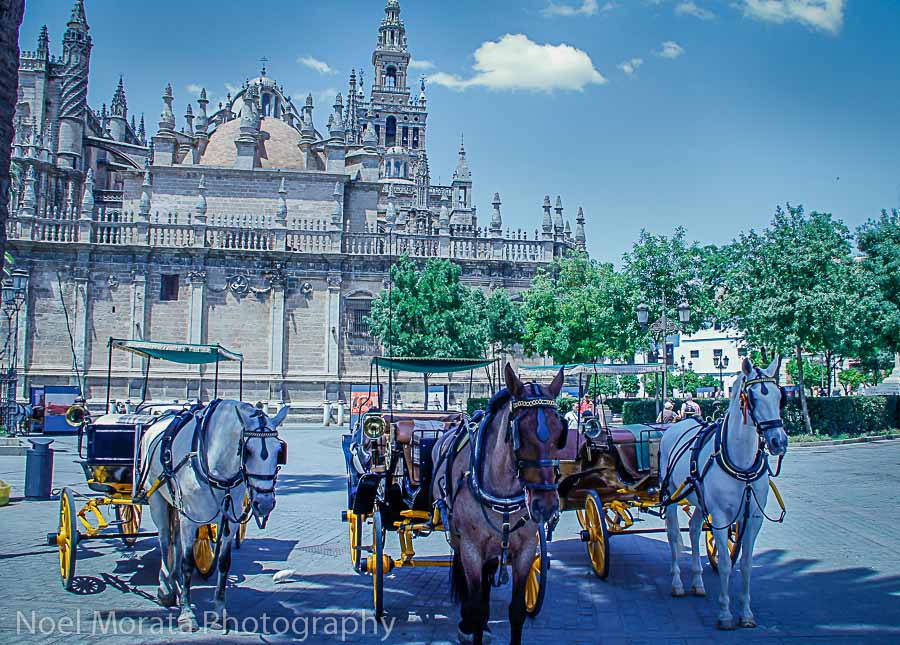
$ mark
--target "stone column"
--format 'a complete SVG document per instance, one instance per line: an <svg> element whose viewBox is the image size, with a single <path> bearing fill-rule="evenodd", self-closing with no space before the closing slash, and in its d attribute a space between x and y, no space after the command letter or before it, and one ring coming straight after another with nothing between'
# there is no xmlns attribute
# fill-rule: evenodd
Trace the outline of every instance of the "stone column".
<svg viewBox="0 0 900 645"><path fill-rule="evenodd" d="M78 265L74 270L74 305L73 309L75 321L74 328L74 347L78 363L79 370L83 378L79 385L86 394L86 374L89 367L90 333L90 272L87 258L78 257Z"/></svg>
<svg viewBox="0 0 900 645"><path fill-rule="evenodd" d="M327 374L336 378L338 374L338 368L340 324L340 290L343 277L338 273L329 273L327 278L328 292L327 310L325 330L325 336L326 358L324 367Z"/></svg>
<svg viewBox="0 0 900 645"><path fill-rule="evenodd" d="M23 303L14 322L16 326L17 341L16 352L16 368L22 386L21 391L23 397L27 398L28 394L27 383L27 372L28 362L26 354L28 345L27 341L31 328L29 322L30 308L30 275L25 278L25 298Z"/></svg>
<svg viewBox="0 0 900 645"><path fill-rule="evenodd" d="M270 402L283 403L284 354L285 326L286 275L281 267L277 267L270 273L270 282L272 297L270 313L270 328L269 371L271 375L269 390L269 396Z"/></svg>
<svg viewBox="0 0 900 645"><path fill-rule="evenodd" d="M195 344L202 344L204 335L204 323L205 301L207 278L207 272L200 270L193 270L186 275L190 286L190 300L187 342Z"/></svg>

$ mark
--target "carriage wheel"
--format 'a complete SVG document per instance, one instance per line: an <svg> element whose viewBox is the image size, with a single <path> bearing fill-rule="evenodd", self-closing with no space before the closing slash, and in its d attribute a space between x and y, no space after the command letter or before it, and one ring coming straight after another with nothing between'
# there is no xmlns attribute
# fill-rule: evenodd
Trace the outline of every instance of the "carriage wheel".
<svg viewBox="0 0 900 645"><path fill-rule="evenodd" d="M705 533L705 538L706 550L710 566L716 572L718 572L717 547L713 531L708 528L712 526L712 520L711 516L707 516L708 529ZM735 522L728 530L728 548L730 555L732 566L736 563L740 553L740 541L741 535L739 522Z"/></svg>
<svg viewBox="0 0 900 645"><path fill-rule="evenodd" d="M582 538L586 543L587 552L595 575L602 579L607 579L609 572L609 533L602 502L595 491L590 491L586 499L584 517L585 529L582 533Z"/></svg>
<svg viewBox="0 0 900 645"><path fill-rule="evenodd" d="M239 524L235 541L235 549L240 549L240 548L245 536L249 522L251 518L247 510L250 504L249 496L249 492L245 494L243 509L243 513L247 513L247 519Z"/></svg>
<svg viewBox="0 0 900 645"><path fill-rule="evenodd" d="M360 542L363 530L363 526L365 519L364 515L353 513L351 509L346 512L349 529L349 546L351 563L355 571L360 572L362 559Z"/></svg>
<svg viewBox="0 0 900 645"><path fill-rule="evenodd" d="M139 532L142 514L142 507L138 505L130 505L116 504L115 509L118 531L124 544L129 547L133 546L138 538L134 537L127 537L128 534L134 534Z"/></svg>
<svg viewBox="0 0 900 645"><path fill-rule="evenodd" d="M56 542L59 552L59 562L62 584L65 590L71 591L75 573L79 535L77 528L77 514L71 492L68 488L63 488L60 495L60 508L59 527L56 537Z"/></svg>
<svg viewBox="0 0 900 645"><path fill-rule="evenodd" d="M216 525L208 524L198 527L197 534L193 546L193 555L196 569L200 576L205 579L209 578L215 568L217 527Z"/></svg>
<svg viewBox="0 0 900 645"><path fill-rule="evenodd" d="M535 618L540 611L543 603L546 590L549 566L549 559L547 555L546 536L544 526L540 524L538 532L540 553L536 556L526 580L525 595L526 611L529 617Z"/></svg>
<svg viewBox="0 0 900 645"><path fill-rule="evenodd" d="M374 609L376 618L381 618L384 614L383 598L384 558L383 551L385 535L382 525L382 520L380 511L376 508L373 517L373 548L371 557L373 561L370 569L373 576Z"/></svg>

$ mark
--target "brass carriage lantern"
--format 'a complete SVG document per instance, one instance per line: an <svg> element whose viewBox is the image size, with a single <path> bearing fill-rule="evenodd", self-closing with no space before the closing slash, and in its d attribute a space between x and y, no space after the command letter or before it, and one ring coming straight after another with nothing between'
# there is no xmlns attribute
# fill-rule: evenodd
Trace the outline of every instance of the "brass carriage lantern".
<svg viewBox="0 0 900 645"><path fill-rule="evenodd" d="M647 304L642 301L636 308L636 313L638 322L641 328L646 328L649 318L649 308Z"/></svg>
<svg viewBox="0 0 900 645"><path fill-rule="evenodd" d="M686 300L682 300L682 301L677 308L679 320L682 325L687 325L690 320L690 306Z"/></svg>

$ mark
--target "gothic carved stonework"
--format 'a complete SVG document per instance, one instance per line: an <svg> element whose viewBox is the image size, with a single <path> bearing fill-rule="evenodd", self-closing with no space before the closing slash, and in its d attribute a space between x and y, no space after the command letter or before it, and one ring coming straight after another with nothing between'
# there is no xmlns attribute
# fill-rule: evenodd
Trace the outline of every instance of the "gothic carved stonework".
<svg viewBox="0 0 900 645"><path fill-rule="evenodd" d="M110 274L107 279L107 285L111 290L116 289L119 285L119 280L117 276L113 274Z"/></svg>
<svg viewBox="0 0 900 645"><path fill-rule="evenodd" d="M342 277L339 275L329 275L327 278L327 284L329 288L340 288L342 281Z"/></svg>
<svg viewBox="0 0 900 645"><path fill-rule="evenodd" d="M191 271L187 273L187 278L188 284L193 285L197 285L206 284L208 277L206 271Z"/></svg>
<svg viewBox="0 0 900 645"><path fill-rule="evenodd" d="M304 296L308 297L312 295L313 291L313 287L311 283L307 281L302 284L301 288L301 292Z"/></svg>
<svg viewBox="0 0 900 645"><path fill-rule="evenodd" d="M232 292L235 296L240 297L246 296L250 289L249 282L245 276L241 275L238 275L227 278L227 289Z"/></svg>
<svg viewBox="0 0 900 645"><path fill-rule="evenodd" d="M269 271L265 275L270 289L272 288L285 286L287 282L287 275L285 271L283 263L278 263Z"/></svg>

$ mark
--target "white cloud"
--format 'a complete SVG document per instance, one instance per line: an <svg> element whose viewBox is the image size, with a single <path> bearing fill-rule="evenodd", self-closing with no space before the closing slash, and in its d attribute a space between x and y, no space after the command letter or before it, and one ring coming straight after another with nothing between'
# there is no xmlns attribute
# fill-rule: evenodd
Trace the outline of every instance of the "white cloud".
<svg viewBox="0 0 900 645"><path fill-rule="evenodd" d="M560 16L565 17L580 16L578 15L591 16L600 13L605 13L620 7L617 3L610 0L606 2L601 6L597 0L584 0L580 5L561 4L556 2L551 2L542 10L542 14L546 17L555 17Z"/></svg>
<svg viewBox="0 0 900 645"><path fill-rule="evenodd" d="M679 57L685 53L684 48L675 41L666 41L661 44L661 48L657 53L658 56L669 59L674 59Z"/></svg>
<svg viewBox="0 0 900 645"><path fill-rule="evenodd" d="M778 23L783 23L789 21L796 21L811 27L836 34L842 29L846 0L742 0L743 11L744 15L756 19Z"/></svg>
<svg viewBox="0 0 900 645"><path fill-rule="evenodd" d="M333 68L328 64L311 56L298 57L297 62L319 73L328 75L337 73L337 70Z"/></svg>
<svg viewBox="0 0 900 645"><path fill-rule="evenodd" d="M314 105L317 110L320 108L329 110L333 105L338 89L331 87L323 89L311 91L307 90L303 91L298 90L291 95L294 104L299 110L304 105L308 95L312 94L314 101Z"/></svg>
<svg viewBox="0 0 900 645"><path fill-rule="evenodd" d="M694 2L690 0L679 2L679 4L675 6L675 13L681 15L688 15L693 16L702 20L709 20L715 18L715 14L712 12L698 5Z"/></svg>
<svg viewBox="0 0 900 645"><path fill-rule="evenodd" d="M408 65L409 69L413 69L424 70L432 69L436 66L432 61L428 60L421 60L411 59Z"/></svg>
<svg viewBox="0 0 900 645"><path fill-rule="evenodd" d="M620 69L625 73L630 76L634 74L637 70L644 62L642 58L636 57L631 59L620 64L618 67Z"/></svg>
<svg viewBox="0 0 900 645"><path fill-rule="evenodd" d="M193 83L186 86L186 91L193 95L198 96L202 90L202 86Z"/></svg>
<svg viewBox="0 0 900 645"><path fill-rule="evenodd" d="M555 45L535 43L523 34L506 34L497 41L484 42L474 53L475 63L473 67L475 74L466 80L455 75L439 72L431 75L428 79L429 83L442 85L459 91L474 86L498 90L524 90L549 92L555 90L582 90L588 84L605 84L608 80L595 69L590 56L585 52L566 44Z"/></svg>
<svg viewBox="0 0 900 645"><path fill-rule="evenodd" d="M239 90L240 89L236 86L229 83L225 83L224 86L228 93L229 93L233 96L236 95Z"/></svg>

